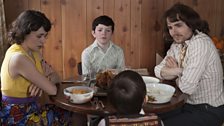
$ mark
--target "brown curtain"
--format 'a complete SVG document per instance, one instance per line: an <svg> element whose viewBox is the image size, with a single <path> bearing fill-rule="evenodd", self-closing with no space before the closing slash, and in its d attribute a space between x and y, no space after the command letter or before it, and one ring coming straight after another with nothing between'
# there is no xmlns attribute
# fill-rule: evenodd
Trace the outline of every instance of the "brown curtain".
<svg viewBox="0 0 224 126"><path fill-rule="evenodd" d="M7 33L6 28L5 15L4 8L4 4L3 0L0 0L0 64L2 64L2 63L6 49L8 48L7 40L6 39Z"/></svg>

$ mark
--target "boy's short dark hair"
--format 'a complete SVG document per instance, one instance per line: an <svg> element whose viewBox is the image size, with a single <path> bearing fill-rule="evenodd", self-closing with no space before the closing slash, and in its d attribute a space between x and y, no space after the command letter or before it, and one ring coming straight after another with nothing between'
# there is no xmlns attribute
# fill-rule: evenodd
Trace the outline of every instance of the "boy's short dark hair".
<svg viewBox="0 0 224 126"><path fill-rule="evenodd" d="M105 15L101 16L100 16L96 18L95 19L92 24L92 30L95 31L96 27L100 24L102 24L108 26L112 26L112 33L114 30L114 24L113 20L109 17Z"/></svg>
<svg viewBox="0 0 224 126"><path fill-rule="evenodd" d="M112 82L108 91L108 97L113 106L117 109L119 115L120 114L130 115L133 114L139 114L139 113L141 110L144 100L146 93L146 86L141 76L136 72L129 70L125 71L124 71L115 76Z"/></svg>

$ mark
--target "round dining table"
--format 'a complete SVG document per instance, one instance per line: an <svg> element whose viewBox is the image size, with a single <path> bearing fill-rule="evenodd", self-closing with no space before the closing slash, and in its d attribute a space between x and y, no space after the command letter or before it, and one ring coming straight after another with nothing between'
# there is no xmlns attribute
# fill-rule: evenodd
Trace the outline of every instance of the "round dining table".
<svg viewBox="0 0 224 126"><path fill-rule="evenodd" d="M116 109L112 106L106 95L98 96L98 95L93 97L91 101L83 104L75 104L70 102L68 98L64 94L64 89L71 86L83 85L82 83L72 82L63 82L59 84L58 85L58 91L57 95L53 96L50 97L50 100L57 106L70 111L81 114L87 114L103 116L111 115L116 113ZM170 111L176 108L181 106L185 103L186 95L181 92L175 85L174 82L162 82L168 84L169 84L175 87L177 89L176 90L170 101L166 103L160 104L156 104L148 103L144 104L143 109L145 112L146 113L156 113L158 114ZM97 102L102 103L100 104L93 104Z"/></svg>

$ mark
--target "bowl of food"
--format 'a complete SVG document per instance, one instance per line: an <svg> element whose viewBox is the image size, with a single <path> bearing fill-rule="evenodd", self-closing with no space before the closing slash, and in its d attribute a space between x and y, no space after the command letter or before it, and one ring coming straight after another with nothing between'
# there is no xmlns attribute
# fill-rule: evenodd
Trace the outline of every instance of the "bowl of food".
<svg viewBox="0 0 224 126"><path fill-rule="evenodd" d="M68 87L64 89L64 94L69 97L69 101L76 104L82 104L88 102L92 99L94 93L94 89L90 87L86 86L71 86L73 87Z"/></svg>
<svg viewBox="0 0 224 126"><path fill-rule="evenodd" d="M158 78L149 76L142 76L143 79L145 83L159 83L160 81Z"/></svg>
<svg viewBox="0 0 224 126"><path fill-rule="evenodd" d="M161 83L146 83L147 93L148 99L148 103L155 103L157 104L166 103L170 101L175 92L175 88L172 86L167 84Z"/></svg>

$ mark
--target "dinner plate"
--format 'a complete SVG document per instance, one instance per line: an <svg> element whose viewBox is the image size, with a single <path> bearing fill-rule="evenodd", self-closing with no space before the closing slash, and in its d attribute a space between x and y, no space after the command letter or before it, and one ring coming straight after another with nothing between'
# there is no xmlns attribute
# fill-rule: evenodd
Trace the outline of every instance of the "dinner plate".
<svg viewBox="0 0 224 126"><path fill-rule="evenodd" d="M142 76L143 79L145 83L159 83L160 81L158 78L149 76Z"/></svg>
<svg viewBox="0 0 224 126"><path fill-rule="evenodd" d="M161 83L147 83L146 85L147 91L147 95L149 99L148 98L148 103L161 104L166 103L170 101L175 91L175 88L174 87L167 84Z"/></svg>

